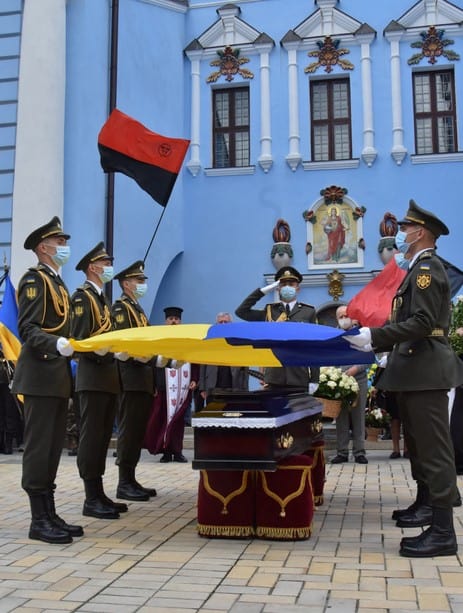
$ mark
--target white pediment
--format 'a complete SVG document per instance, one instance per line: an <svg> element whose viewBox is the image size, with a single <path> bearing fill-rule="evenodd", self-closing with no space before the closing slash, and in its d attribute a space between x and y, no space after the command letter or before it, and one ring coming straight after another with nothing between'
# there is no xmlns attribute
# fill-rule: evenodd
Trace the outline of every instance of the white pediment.
<svg viewBox="0 0 463 613"><path fill-rule="evenodd" d="M362 24L361 22L342 12L332 6L330 2L325 5L323 5L300 24L292 30L302 39L308 38L338 35L354 34Z"/></svg>
<svg viewBox="0 0 463 613"><path fill-rule="evenodd" d="M219 20L201 35L198 40L203 48L219 47L249 44L253 43L258 37L260 33L240 19L235 19L225 29L223 20Z"/></svg>
<svg viewBox="0 0 463 613"><path fill-rule="evenodd" d="M446 0L421 0L413 6L396 21L401 25L407 29L420 27L441 26L448 24L460 24L463 20L463 10Z"/></svg>

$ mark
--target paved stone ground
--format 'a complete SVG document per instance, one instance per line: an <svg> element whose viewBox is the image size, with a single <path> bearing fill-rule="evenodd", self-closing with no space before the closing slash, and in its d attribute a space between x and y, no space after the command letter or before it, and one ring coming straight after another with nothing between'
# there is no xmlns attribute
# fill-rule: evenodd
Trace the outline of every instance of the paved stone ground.
<svg viewBox="0 0 463 613"><path fill-rule="evenodd" d="M389 518L396 505L407 505L414 492L406 459L388 460L390 450L374 446L368 452L369 464L328 465L324 504L315 511L312 537L307 541L285 542L258 540L209 540L196 535L196 498L198 475L189 464L159 464L158 459L144 452L137 475L141 483L158 488L158 497L146 503L128 503L131 509L118 520L105 521L82 517L83 490L73 458L63 455L58 481L57 511L69 521L82 523L86 535L69 545L50 545L28 539L29 511L26 497L20 488L21 455L0 456L0 611L42 612L69 611L111 613L124 612L189 613L193 612L272 613L312 612L353 613L463 612L463 509L456 509L455 520L461 556L416 560L399 557L398 546L403 533ZM105 481L107 493L113 497L116 483L116 468L110 451ZM191 459L193 450L187 449L185 453ZM463 479L459 476L459 487L463 490ZM417 529L406 531L410 535L417 533Z"/></svg>

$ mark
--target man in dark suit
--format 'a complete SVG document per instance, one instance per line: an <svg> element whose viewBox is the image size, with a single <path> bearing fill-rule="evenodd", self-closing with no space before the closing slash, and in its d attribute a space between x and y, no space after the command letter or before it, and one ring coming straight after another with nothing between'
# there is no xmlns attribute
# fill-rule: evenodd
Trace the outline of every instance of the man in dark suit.
<svg viewBox="0 0 463 613"><path fill-rule="evenodd" d="M297 297L303 277L296 269L290 266L286 266L279 269L274 276L275 282L263 288L257 289L250 294L240 305L235 312L237 316L246 321L267 321L316 323L316 313L314 307L297 301ZM315 392L318 386L319 368L295 367L274 367L265 369L264 378L265 385L277 388L293 388L293 391ZM274 290L278 290L280 301L265 305L265 309L253 309L254 305L263 297Z"/></svg>
<svg viewBox="0 0 463 613"><path fill-rule="evenodd" d="M435 243L438 236L450 234L447 226L432 213L423 209L411 200L405 218L398 222L400 230L396 236L396 246L409 262L408 271L394 298L390 323L381 328L361 328L358 336L347 337L352 345L362 350L391 351L386 368L378 384L379 388L396 393L411 461L412 474L418 485L417 500L408 508L393 513L399 527L430 526L418 536L402 538L400 554L407 557L430 557L457 554L457 543L453 523L453 503L457 494L455 465L448 421L448 390L463 383L463 365L449 345L447 336L450 317L450 288L446 272L435 252Z"/></svg>
<svg viewBox="0 0 463 613"><path fill-rule="evenodd" d="M152 359L143 357L130 358L126 353L118 353L117 357L122 390L119 400L118 415L117 464L119 468L119 480L117 488L117 497L128 500L145 501L157 495L154 488L145 488L136 481L135 472L140 456L142 445L154 395L154 376ZM115 275L122 290L122 295L113 304L112 313L115 330L143 327L148 326L148 320L138 300L145 294L147 287L143 261L137 261Z"/></svg>
<svg viewBox="0 0 463 613"><path fill-rule="evenodd" d="M84 482L85 492L85 501L83 507L83 515L104 519L115 519L119 517L119 513L127 510L127 505L114 502L105 495L103 487L103 477L105 470L107 452L116 415L117 400L120 390L118 370L114 355L105 348L93 352L79 353L75 387L80 413L80 434L77 458L79 473ZM72 336L78 340L103 334L112 330L111 306L103 291L104 284L110 281L113 276L112 257L107 252L103 242L100 242L80 260L75 269L85 272L86 278L84 284L77 289L72 297L73 321Z"/></svg>
<svg viewBox="0 0 463 613"><path fill-rule="evenodd" d="M73 352L69 342L71 315L69 292L59 275L60 267L69 259L70 249L66 241L71 237L64 233L59 218L55 216L50 222L32 232L25 240L24 247L37 254L38 264L27 271L20 281L18 288L18 329L23 342L14 377L13 392L24 396L24 444L22 486L29 496L32 516L29 537L50 543L71 543L73 536L84 535L81 526L69 525L56 514L54 499L55 480L64 442L68 401L71 395L71 375L69 359Z"/></svg>
<svg viewBox="0 0 463 613"><path fill-rule="evenodd" d="M201 398L206 402L207 396L217 390L221 391L225 390L234 391L247 391L249 387L249 372L248 368L211 365L200 365L199 391ZM229 312L219 312L216 317L216 324L223 324L229 323L233 320Z"/></svg>

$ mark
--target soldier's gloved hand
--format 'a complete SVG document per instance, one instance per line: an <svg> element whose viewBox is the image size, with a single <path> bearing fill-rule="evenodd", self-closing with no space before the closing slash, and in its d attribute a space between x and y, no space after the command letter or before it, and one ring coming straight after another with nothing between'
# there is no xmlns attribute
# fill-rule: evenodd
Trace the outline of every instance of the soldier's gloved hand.
<svg viewBox="0 0 463 613"><path fill-rule="evenodd" d="M342 337L355 349L360 350L358 351L368 352L372 350L371 339L371 333L370 328L364 327L359 329L359 335L347 335Z"/></svg>
<svg viewBox="0 0 463 613"><path fill-rule="evenodd" d="M139 362L145 364L151 360L152 358L148 356L149 357L135 357L134 360Z"/></svg>
<svg viewBox="0 0 463 613"><path fill-rule="evenodd" d="M276 281L262 288L260 288L260 291L265 295L276 289L279 285L279 281Z"/></svg>
<svg viewBox="0 0 463 613"><path fill-rule="evenodd" d="M129 355L127 352L115 352L114 355L114 357L118 360L122 362L124 362L128 360L130 356Z"/></svg>
<svg viewBox="0 0 463 613"><path fill-rule="evenodd" d="M319 384L317 383L309 383L309 394L312 395L316 392L319 386Z"/></svg>
<svg viewBox="0 0 463 613"><path fill-rule="evenodd" d="M169 368L177 369L177 370L181 368L185 363L185 361L183 361L172 359L169 364Z"/></svg>
<svg viewBox="0 0 463 613"><path fill-rule="evenodd" d="M387 355L383 355L379 360L378 362L378 366L381 368L386 368L388 357Z"/></svg>
<svg viewBox="0 0 463 613"><path fill-rule="evenodd" d="M57 350L60 354L61 355L65 357L71 357L74 352L74 350L68 339L64 337L60 337L57 339L56 346Z"/></svg>
<svg viewBox="0 0 463 613"><path fill-rule="evenodd" d="M156 359L155 367L162 368L166 367L169 361L169 358L167 358L161 355L158 355Z"/></svg>
<svg viewBox="0 0 463 613"><path fill-rule="evenodd" d="M109 352L109 348L107 347L103 347L105 348L96 349L95 348L94 353L100 356L104 356Z"/></svg>

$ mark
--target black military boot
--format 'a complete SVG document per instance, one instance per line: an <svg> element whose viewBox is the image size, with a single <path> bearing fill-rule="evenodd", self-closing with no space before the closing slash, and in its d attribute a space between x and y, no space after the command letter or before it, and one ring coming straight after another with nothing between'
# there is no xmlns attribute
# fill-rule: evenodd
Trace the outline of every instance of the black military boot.
<svg viewBox="0 0 463 613"><path fill-rule="evenodd" d="M52 522L59 528L64 531L69 533L72 537L78 537L83 536L84 532L82 527L78 525L73 525L69 524L56 513L55 503L54 498L54 490L56 489L56 485L53 485L47 493L46 499L47 511L50 518Z"/></svg>
<svg viewBox="0 0 463 613"><path fill-rule="evenodd" d="M415 501L406 509L398 509L393 511L392 516L392 520L398 520L401 515L407 515L423 504L427 504L428 502L429 495L427 486L423 482L417 481L417 492Z"/></svg>
<svg viewBox="0 0 463 613"><path fill-rule="evenodd" d="M453 524L453 507L444 508L432 507L433 514L431 526L418 537L411 538L401 542L400 555L406 557L415 557L419 558L455 555L458 550L457 542Z"/></svg>
<svg viewBox="0 0 463 613"><path fill-rule="evenodd" d="M103 486L103 482L102 478L98 478L97 481L98 495L100 499L105 505L113 508L118 513L123 513L128 511L128 506L124 503L119 503L112 500L105 494Z"/></svg>
<svg viewBox="0 0 463 613"><path fill-rule="evenodd" d="M116 493L117 498L135 501L149 501L149 495L140 488L138 486L135 481L134 474L134 470L125 466L119 465L119 480Z"/></svg>
<svg viewBox="0 0 463 613"><path fill-rule="evenodd" d="M115 519L119 518L119 512L112 506L103 501L100 495L100 479L92 479L90 480L84 480L85 492L86 497L83 508L83 515L103 519Z"/></svg>
<svg viewBox="0 0 463 613"><path fill-rule="evenodd" d="M8 432L6 432L4 438L4 449L3 453L9 455L13 454L13 438L14 438L12 434Z"/></svg>
<svg viewBox="0 0 463 613"><path fill-rule="evenodd" d="M49 517L47 509L47 492L28 492L30 502L32 518L29 533L29 538L53 544L67 544L73 541L72 536L66 531L58 527Z"/></svg>
<svg viewBox="0 0 463 613"><path fill-rule="evenodd" d="M136 480L135 476L135 472L136 468L135 467L131 469L131 477L132 481L136 486L137 488L146 494L150 497L154 497L158 494L157 493L156 489L152 488L147 488L143 486Z"/></svg>
<svg viewBox="0 0 463 613"><path fill-rule="evenodd" d="M432 507L427 504L423 504L418 506L412 511L406 514L404 513L400 515L396 523L396 527L406 528L421 527L429 525L432 523Z"/></svg>

